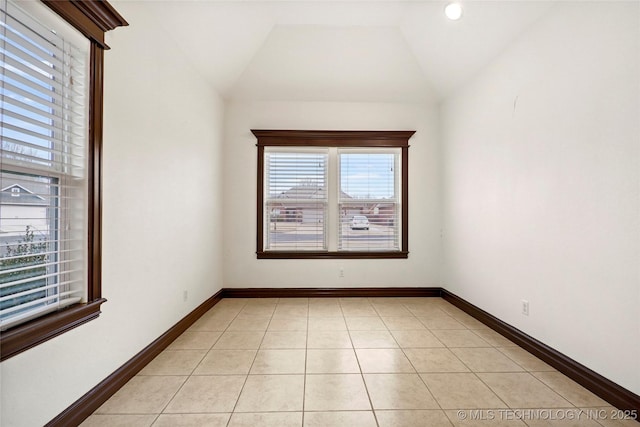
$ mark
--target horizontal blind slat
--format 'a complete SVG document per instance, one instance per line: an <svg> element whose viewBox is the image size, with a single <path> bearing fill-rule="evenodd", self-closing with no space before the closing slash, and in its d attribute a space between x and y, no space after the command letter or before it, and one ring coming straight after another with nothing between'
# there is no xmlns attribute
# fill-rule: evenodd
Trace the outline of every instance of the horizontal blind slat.
<svg viewBox="0 0 640 427"><path fill-rule="evenodd" d="M56 302L45 306L34 309L16 316L5 318L7 319L0 319L0 327L3 331L14 325L24 322L67 306L81 301L81 297L72 297L73 293L66 293L63 298L56 295L40 300L35 301L21 308L27 308L31 306L39 305L43 303L55 301ZM10 312L4 310L0 312L0 316L4 315Z"/></svg>

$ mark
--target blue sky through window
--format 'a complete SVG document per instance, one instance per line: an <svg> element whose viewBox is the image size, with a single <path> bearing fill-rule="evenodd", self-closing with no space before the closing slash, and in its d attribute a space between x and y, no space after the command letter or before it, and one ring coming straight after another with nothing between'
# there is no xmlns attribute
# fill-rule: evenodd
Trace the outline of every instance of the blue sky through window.
<svg viewBox="0 0 640 427"><path fill-rule="evenodd" d="M356 199L388 199L394 197L395 189L395 184L394 180L395 174L395 154L391 153L368 153L364 154L356 153L340 153L340 187L343 192Z"/></svg>

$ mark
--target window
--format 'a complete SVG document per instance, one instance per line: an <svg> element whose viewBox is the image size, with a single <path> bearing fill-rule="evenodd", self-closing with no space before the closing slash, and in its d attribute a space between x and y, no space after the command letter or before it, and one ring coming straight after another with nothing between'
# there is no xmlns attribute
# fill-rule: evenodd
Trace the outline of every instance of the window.
<svg viewBox="0 0 640 427"><path fill-rule="evenodd" d="M100 284L100 165L102 114L102 67L105 31L127 23L105 2L71 2L65 1L19 2L0 0L0 134L1 138L0 181L0 339L2 361L98 316L102 302Z"/></svg>
<svg viewBox="0 0 640 427"><path fill-rule="evenodd" d="M12 193L25 187L31 197L15 201L2 199L1 210L2 246L0 252L0 326L2 330L80 301L85 295L84 283L86 256L86 177L87 123L81 119L87 116L87 90L88 40L79 34L72 34L58 30L54 34L48 27L31 18L34 14L8 2L2 20L3 67L0 76L2 154L1 160L0 187L11 186Z"/></svg>
<svg viewBox="0 0 640 427"><path fill-rule="evenodd" d="M257 258L406 258L408 253L408 140L414 131L296 131L252 130L258 139Z"/></svg>

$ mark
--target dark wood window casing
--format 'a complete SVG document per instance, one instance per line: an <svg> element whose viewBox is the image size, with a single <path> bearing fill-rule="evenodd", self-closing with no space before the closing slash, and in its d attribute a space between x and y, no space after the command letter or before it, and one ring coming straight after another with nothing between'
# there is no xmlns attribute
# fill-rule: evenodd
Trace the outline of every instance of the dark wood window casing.
<svg viewBox="0 0 640 427"><path fill-rule="evenodd" d="M66 332L99 316L101 304L105 302L101 292L101 274L102 154L103 109L103 78L104 50L109 49L104 40L105 32L128 24L108 2L101 0L86 0L82 1L64 0L42 0L43 3L55 12L90 40L89 92L88 177L88 219L87 302L73 305L63 310L45 315L2 332L0 336L0 360L2 361Z"/></svg>
<svg viewBox="0 0 640 427"><path fill-rule="evenodd" d="M257 138L257 237L256 241L257 249L256 253L258 259L369 259L408 258L409 251L408 234L408 158L409 140L416 131L349 131L327 130L250 130ZM265 147L327 147L350 148L401 148L401 213L402 227L400 231L401 235L401 249L397 251L264 251L264 167Z"/></svg>

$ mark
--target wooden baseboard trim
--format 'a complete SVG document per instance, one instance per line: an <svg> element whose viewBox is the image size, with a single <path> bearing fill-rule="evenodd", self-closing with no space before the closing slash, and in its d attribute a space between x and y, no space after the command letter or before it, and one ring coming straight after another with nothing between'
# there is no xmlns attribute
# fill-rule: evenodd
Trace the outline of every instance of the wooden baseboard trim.
<svg viewBox="0 0 640 427"><path fill-rule="evenodd" d="M573 380L619 409L640 412L640 396L624 388L585 366L501 320L443 288L441 297L520 346Z"/></svg>
<svg viewBox="0 0 640 427"><path fill-rule="evenodd" d="M123 365L48 423L46 427L79 425L134 376L197 320L222 299L223 290L221 290L200 305Z"/></svg>
<svg viewBox="0 0 640 427"><path fill-rule="evenodd" d="M223 289L223 297L228 298L308 298L331 297L436 297L440 297L442 289L438 287L396 287L392 288L372 287L364 288L227 288Z"/></svg>

